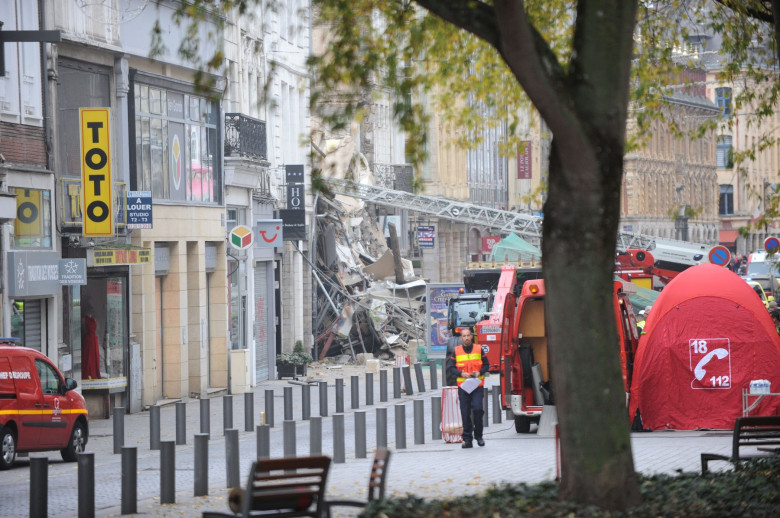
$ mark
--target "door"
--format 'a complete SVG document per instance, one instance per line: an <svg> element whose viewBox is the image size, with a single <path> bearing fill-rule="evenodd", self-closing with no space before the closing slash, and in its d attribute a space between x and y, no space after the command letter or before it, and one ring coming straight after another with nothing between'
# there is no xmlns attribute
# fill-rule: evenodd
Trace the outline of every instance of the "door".
<svg viewBox="0 0 780 518"><path fill-rule="evenodd" d="M73 419L73 414L62 412L69 406L67 398L59 393L64 383L59 374L51 364L39 358L34 361L42 392L42 411L40 417L40 434L39 439L41 447L62 447L67 441L71 423Z"/></svg>
<svg viewBox="0 0 780 518"><path fill-rule="evenodd" d="M40 440L41 413L43 409L43 402L42 393L38 381L38 377L32 359L28 356L11 356L11 371L15 381L17 400L18 429L17 450L36 448Z"/></svg>

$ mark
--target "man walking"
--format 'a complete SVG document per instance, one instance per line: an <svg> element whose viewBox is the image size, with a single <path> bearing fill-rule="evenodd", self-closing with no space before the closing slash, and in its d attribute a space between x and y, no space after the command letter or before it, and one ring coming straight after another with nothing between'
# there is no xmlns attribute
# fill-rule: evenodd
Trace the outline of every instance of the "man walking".
<svg viewBox="0 0 780 518"><path fill-rule="evenodd" d="M484 377L489 368L489 363L487 359L487 347L482 350L478 347L474 347L471 329L466 328L460 332L461 342L447 359L447 370L449 375L457 379L458 393L461 414L463 422L462 442L462 448L472 448L474 438L479 446L486 446L483 437L483 401Z"/></svg>

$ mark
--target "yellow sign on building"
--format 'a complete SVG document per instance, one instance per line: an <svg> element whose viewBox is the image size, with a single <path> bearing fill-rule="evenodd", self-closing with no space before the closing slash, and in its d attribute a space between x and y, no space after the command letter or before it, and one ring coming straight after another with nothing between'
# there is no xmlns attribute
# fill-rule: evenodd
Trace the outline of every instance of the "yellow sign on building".
<svg viewBox="0 0 780 518"><path fill-rule="evenodd" d="M41 190L25 189L16 188L16 194L17 212L14 232L17 237L42 237L42 217L41 194Z"/></svg>
<svg viewBox="0 0 780 518"><path fill-rule="evenodd" d="M92 267L116 265L126 265L147 264L151 264L151 249L147 248L131 249L87 249L87 266Z"/></svg>
<svg viewBox="0 0 780 518"><path fill-rule="evenodd" d="M114 236L114 222L112 204L111 159L110 146L110 108L80 108L80 119L82 186L82 210L83 218L82 235L87 236Z"/></svg>

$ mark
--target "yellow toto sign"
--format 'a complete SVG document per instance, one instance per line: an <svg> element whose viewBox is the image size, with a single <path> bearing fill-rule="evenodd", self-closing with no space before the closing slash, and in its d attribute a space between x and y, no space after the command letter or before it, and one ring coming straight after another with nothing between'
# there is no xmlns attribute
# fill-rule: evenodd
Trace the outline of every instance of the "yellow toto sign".
<svg viewBox="0 0 780 518"><path fill-rule="evenodd" d="M80 108L80 125L81 147L83 236L114 236L114 228L112 202L111 161L110 150L110 110L106 108Z"/></svg>

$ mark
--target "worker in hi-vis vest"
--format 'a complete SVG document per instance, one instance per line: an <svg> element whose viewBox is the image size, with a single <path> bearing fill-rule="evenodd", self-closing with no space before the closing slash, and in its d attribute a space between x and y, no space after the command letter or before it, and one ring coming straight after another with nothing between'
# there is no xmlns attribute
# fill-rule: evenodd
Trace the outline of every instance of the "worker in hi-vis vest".
<svg viewBox="0 0 780 518"><path fill-rule="evenodd" d="M472 448L474 438L480 446L486 446L483 437L483 416L484 412L483 403L484 378L489 369L489 363L487 357L487 347L474 347L472 331L468 328L464 328L460 334L461 342L447 359L447 370L449 375L457 378L458 394L461 414L463 422L462 442L462 448Z"/></svg>

